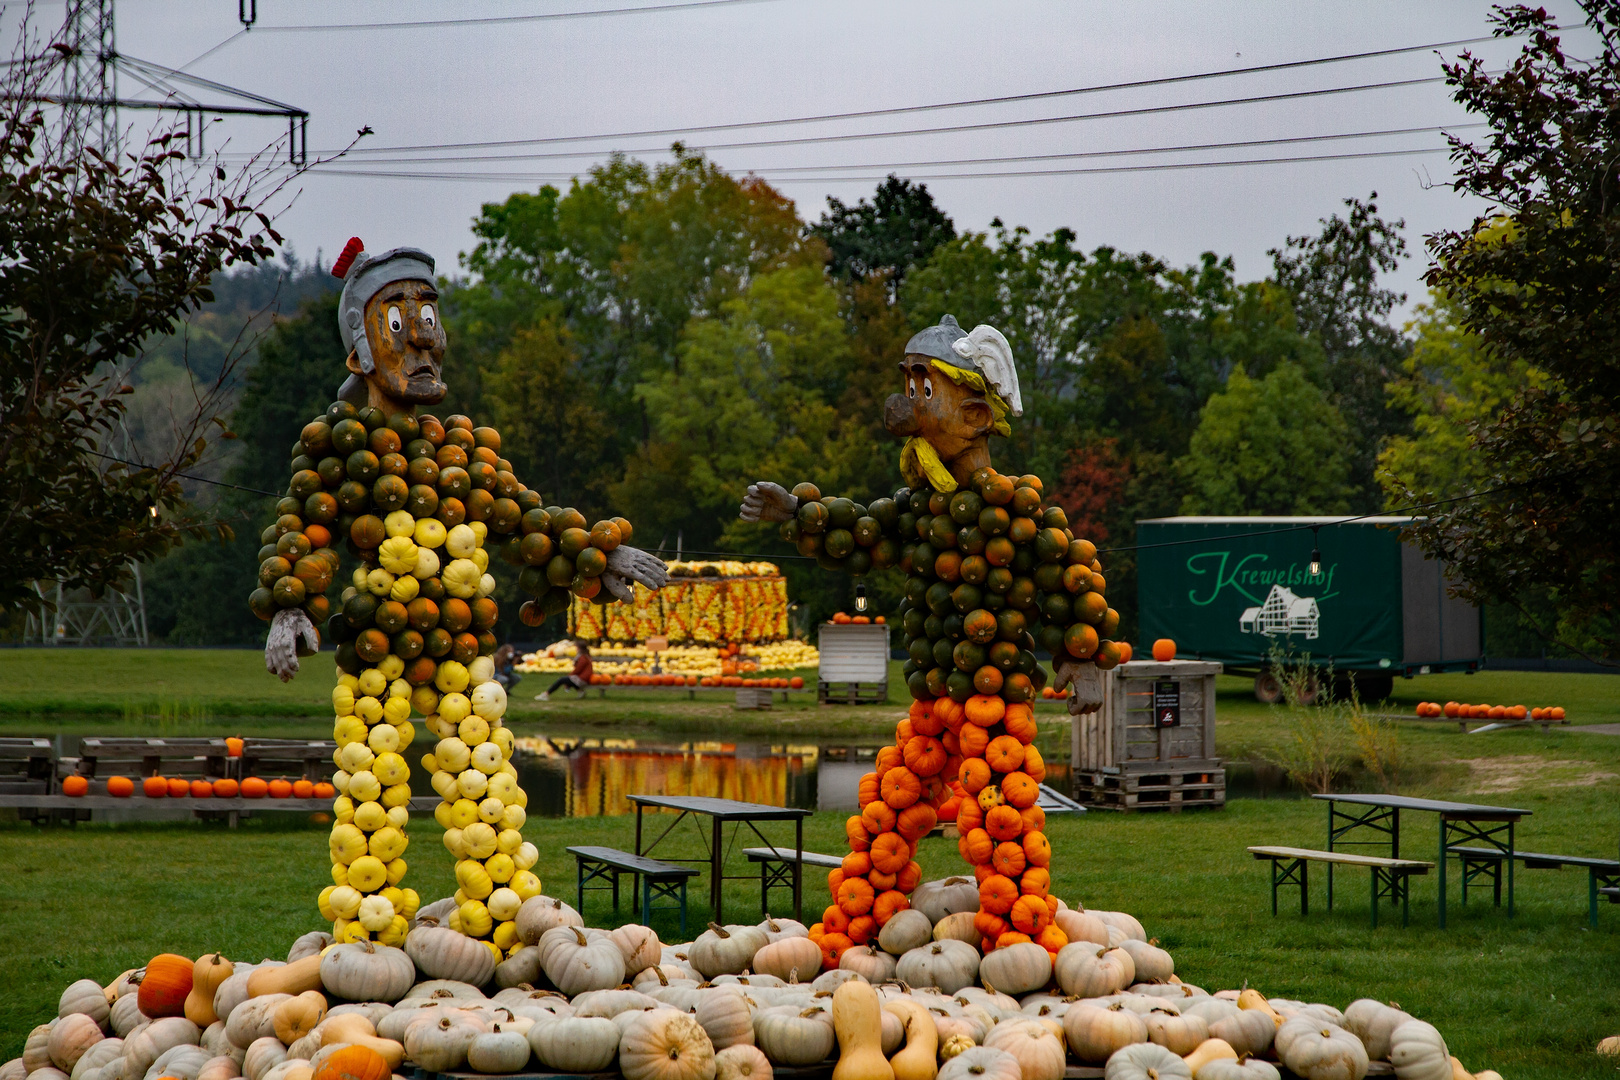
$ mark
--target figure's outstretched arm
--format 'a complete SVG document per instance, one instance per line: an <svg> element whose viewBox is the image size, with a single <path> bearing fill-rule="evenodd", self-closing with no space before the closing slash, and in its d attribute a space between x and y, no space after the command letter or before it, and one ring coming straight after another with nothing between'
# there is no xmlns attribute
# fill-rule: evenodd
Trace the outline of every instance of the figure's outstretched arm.
<svg viewBox="0 0 1620 1080"><path fill-rule="evenodd" d="M844 569L858 576L873 570L900 564L909 491L903 487L892 497L881 497L867 506L843 497L822 497L816 485L802 482L790 491L770 481L758 481L750 485L739 509L739 519L749 522L779 522L781 539L794 543L801 555L815 557L824 569Z"/></svg>
<svg viewBox="0 0 1620 1080"><path fill-rule="evenodd" d="M567 611L572 595L590 599L634 601L634 582L656 591L667 582L667 568L662 560L628 543L634 528L623 516L604 519L587 528L584 516L572 508L542 505L537 493L524 489L518 500L524 511L514 534L503 553L508 561L523 568L519 586L533 598L520 608L520 618L529 626L539 626L547 616Z"/></svg>

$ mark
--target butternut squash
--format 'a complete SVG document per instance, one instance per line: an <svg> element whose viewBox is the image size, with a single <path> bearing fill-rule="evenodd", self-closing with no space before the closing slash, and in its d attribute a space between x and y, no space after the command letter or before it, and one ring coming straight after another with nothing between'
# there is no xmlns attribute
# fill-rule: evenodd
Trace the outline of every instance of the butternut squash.
<svg viewBox="0 0 1620 1080"><path fill-rule="evenodd" d="M255 969L248 977L247 990L249 998L275 993L284 993L295 996L310 990L322 990L320 971L322 956L317 954L276 967L263 967Z"/></svg>
<svg viewBox="0 0 1620 1080"><path fill-rule="evenodd" d="M1272 1008L1266 998L1257 990L1250 988L1242 991L1237 1000L1238 1008L1245 1010L1258 1010L1271 1017L1275 1025L1280 1027L1284 1021L1283 1017Z"/></svg>
<svg viewBox="0 0 1620 1080"><path fill-rule="evenodd" d="M375 1028L367 1017L358 1013L346 1013L327 1017L320 1025L321 1043L323 1047L341 1043L348 1043L372 1049L382 1056L394 1073L399 1072L406 1048L400 1043L377 1036Z"/></svg>
<svg viewBox="0 0 1620 1080"><path fill-rule="evenodd" d="M216 952L198 958L194 964L192 988L184 1001L184 1013L187 1019L205 1029L219 1019L213 1005L215 994L222 983L233 974L234 965Z"/></svg>
<svg viewBox="0 0 1620 1080"><path fill-rule="evenodd" d="M884 1011L900 1019L904 1034L904 1045L889 1061L895 1080L934 1080L937 1074L938 1032L932 1017L922 1004L909 998L896 998L883 1003Z"/></svg>
<svg viewBox="0 0 1620 1080"><path fill-rule="evenodd" d="M1239 1056L1229 1043L1219 1038L1210 1038L1199 1044L1191 1053L1184 1056L1183 1060L1187 1065L1190 1072L1195 1076L1202 1067L1214 1061L1224 1059L1237 1060Z"/></svg>
<svg viewBox="0 0 1620 1080"><path fill-rule="evenodd" d="M875 989L862 979L852 979L841 984L834 993L832 1012L834 1030L840 1050L840 1056L831 1080L895 1080L895 1073L881 1050L881 1007Z"/></svg>

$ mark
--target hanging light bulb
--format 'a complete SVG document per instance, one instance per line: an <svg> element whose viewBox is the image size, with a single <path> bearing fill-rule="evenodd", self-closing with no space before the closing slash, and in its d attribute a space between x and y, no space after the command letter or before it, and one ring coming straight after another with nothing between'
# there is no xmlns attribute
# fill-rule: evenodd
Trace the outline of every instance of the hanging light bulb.
<svg viewBox="0 0 1620 1080"><path fill-rule="evenodd" d="M1317 544L1318 527L1313 526L1313 548L1311 552L1309 564L1309 574L1312 578L1321 576L1322 571L1322 558L1320 550Z"/></svg>
<svg viewBox="0 0 1620 1080"><path fill-rule="evenodd" d="M158 505L154 504L150 508L150 514L153 519L157 519L159 515Z"/></svg>
<svg viewBox="0 0 1620 1080"><path fill-rule="evenodd" d="M865 587L863 582L857 582L855 589L855 607L857 611L862 612L867 611L867 600Z"/></svg>

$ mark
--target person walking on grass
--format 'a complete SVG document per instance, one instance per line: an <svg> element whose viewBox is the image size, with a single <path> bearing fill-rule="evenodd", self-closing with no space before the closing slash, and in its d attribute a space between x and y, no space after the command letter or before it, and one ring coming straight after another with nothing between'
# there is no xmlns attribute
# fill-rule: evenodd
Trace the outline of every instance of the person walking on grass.
<svg viewBox="0 0 1620 1080"><path fill-rule="evenodd" d="M590 683L593 672L593 664L588 645L582 641L576 642L577 653L572 672L557 679L548 690L536 696L536 700L548 701L551 694L566 686L574 688L583 697Z"/></svg>
<svg viewBox="0 0 1620 1080"><path fill-rule="evenodd" d="M521 675L514 669L519 655L515 647L508 643L500 646L493 655L494 667L494 679L510 694L517 682L521 681Z"/></svg>

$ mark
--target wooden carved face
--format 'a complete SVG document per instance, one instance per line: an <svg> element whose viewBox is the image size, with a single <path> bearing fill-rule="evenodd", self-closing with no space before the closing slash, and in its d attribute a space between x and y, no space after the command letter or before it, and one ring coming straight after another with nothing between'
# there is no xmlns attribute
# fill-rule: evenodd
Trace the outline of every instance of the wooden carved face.
<svg viewBox="0 0 1620 1080"><path fill-rule="evenodd" d="M440 375L448 338L438 315L438 295L433 285L423 281L403 281L389 284L369 300L364 311L364 326L375 369L364 376L371 388L374 404L378 395L391 402L409 406L438 403L448 391ZM348 364L350 370L360 374L359 360L351 354Z"/></svg>
<svg viewBox="0 0 1620 1080"><path fill-rule="evenodd" d="M993 426L993 413L984 395L968 386L959 384L934 369L931 358L909 353L900 366L906 389L901 393L892 395L885 402L884 421L886 430L899 437L919 436L925 438L944 461L952 461L974 445L983 445Z"/></svg>

